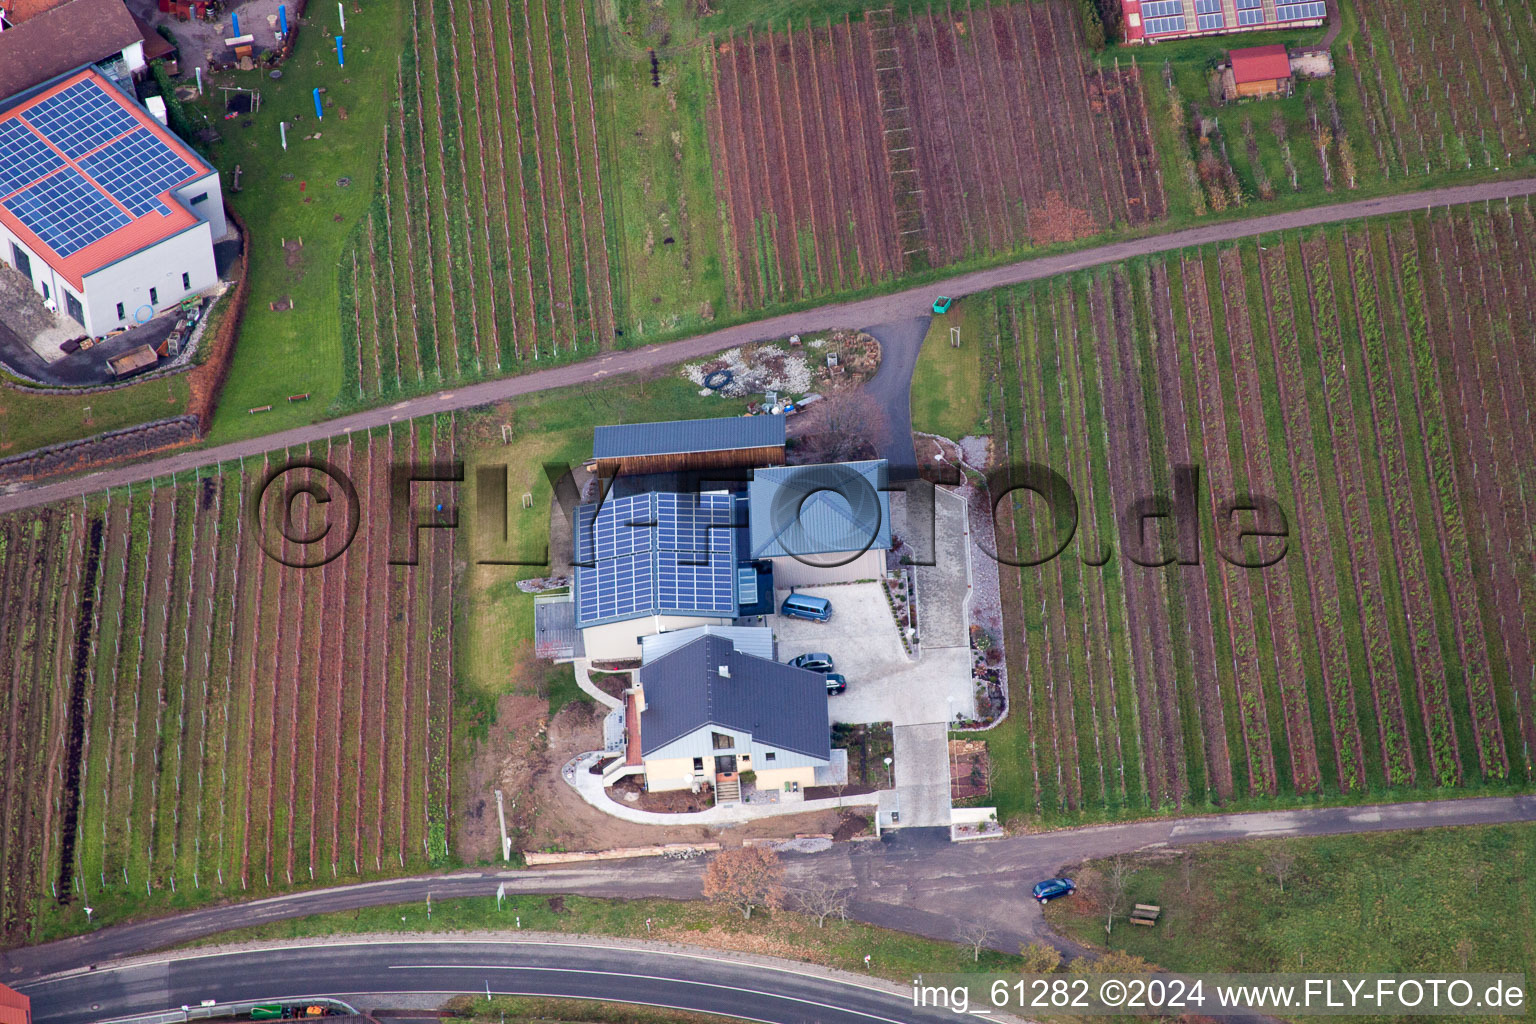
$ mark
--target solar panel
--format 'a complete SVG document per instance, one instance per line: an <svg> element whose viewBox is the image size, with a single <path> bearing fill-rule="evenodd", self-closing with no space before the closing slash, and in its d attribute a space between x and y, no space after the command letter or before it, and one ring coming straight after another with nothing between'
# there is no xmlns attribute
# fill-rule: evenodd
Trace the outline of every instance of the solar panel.
<svg viewBox="0 0 1536 1024"><path fill-rule="evenodd" d="M648 553L628 555L603 562L593 568L579 568L577 578L579 622L591 622L599 619L621 617L647 611L653 607L655 590L652 556Z"/></svg>
<svg viewBox="0 0 1536 1024"><path fill-rule="evenodd" d="M1186 26L1185 18L1181 15L1176 17L1170 17L1149 19L1145 23L1147 34L1160 34L1185 30Z"/></svg>
<svg viewBox="0 0 1536 1024"><path fill-rule="evenodd" d="M153 210L165 215L170 212L158 198L160 194L192 177L193 168L146 128L140 127L126 136L79 160L80 167L135 216L141 216Z"/></svg>
<svg viewBox="0 0 1536 1024"><path fill-rule="evenodd" d="M134 128L137 122L119 103L105 92L92 79L85 79L27 109L24 115L37 131L73 160Z"/></svg>
<svg viewBox="0 0 1536 1024"><path fill-rule="evenodd" d="M734 613L736 605L734 560L728 551L711 553L706 561L701 554L686 552L660 552L658 556L658 605L661 610L703 612Z"/></svg>
<svg viewBox="0 0 1536 1024"><path fill-rule="evenodd" d="M1317 0L1311 0L1311 2L1276 4L1276 21L1290 21L1326 17L1326 4Z"/></svg>
<svg viewBox="0 0 1536 1024"><path fill-rule="evenodd" d="M7 200L4 205L30 230L61 257L67 257L130 222L129 218L70 166L61 171L38 182Z"/></svg>
<svg viewBox="0 0 1536 1024"><path fill-rule="evenodd" d="M733 497L728 494L701 494L697 495L661 493L656 495L656 514L658 526L657 546L661 550L698 552L729 550L729 530L733 521Z"/></svg>
<svg viewBox="0 0 1536 1024"><path fill-rule="evenodd" d="M36 133L15 117L0 122L0 196L6 195L34 182L63 165L63 160Z"/></svg>

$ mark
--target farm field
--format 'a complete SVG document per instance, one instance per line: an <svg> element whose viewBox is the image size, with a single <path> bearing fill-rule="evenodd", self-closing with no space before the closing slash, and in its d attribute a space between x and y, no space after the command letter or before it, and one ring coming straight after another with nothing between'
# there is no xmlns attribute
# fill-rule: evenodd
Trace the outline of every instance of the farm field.
<svg viewBox="0 0 1536 1024"><path fill-rule="evenodd" d="M99 925L134 914L318 883L419 869L448 857L453 676L451 534L426 530L415 571L387 565L389 466L394 461L452 455L454 425L444 417L287 454L324 458L354 479L365 511L353 547L320 569L289 569L262 552L243 499L282 452L195 478L167 479L0 521L3 601L24 613L6 616L1 643L7 668L0 717L6 723L5 828L0 834L0 944L14 944L80 929L87 904Z"/></svg>
<svg viewBox="0 0 1536 1024"><path fill-rule="evenodd" d="M867 11L862 18L821 16L712 39L709 57L714 96L710 112L710 144L721 217L722 268L731 304L742 309L861 288L908 273L980 256L1080 238L1121 225L1149 224L1165 212L1139 74L1133 67L1102 69L1085 62L1076 10L1054 0L1047 3Z"/></svg>
<svg viewBox="0 0 1536 1024"><path fill-rule="evenodd" d="M1536 365L1522 342L1536 326L1530 292L1536 210L1525 202L1381 220L1132 262L991 295L999 346L983 357L998 368L989 400L1000 455L1055 467L1072 485L1082 509L1075 542L1058 559L1002 575L1011 648L1014 712L992 736L994 797L1006 813L1093 818L1151 809L1347 800L1417 791L1526 785L1536 776L1529 512L1531 429L1525 411ZM1200 467L1198 563L1149 568L1131 561L1192 560L1185 526L1151 524L1152 539L1129 551L1121 517L1140 497L1176 494L1177 465ZM1272 537L1236 541L1217 530L1222 503L1250 494L1274 498L1287 523L1282 559L1265 569L1231 563L1274 561L1282 542ZM1046 506L1025 498L999 523L999 548L1043 555L1055 546Z"/></svg>
<svg viewBox="0 0 1536 1024"><path fill-rule="evenodd" d="M354 401L427 390L449 382L515 373L523 364L609 347L615 338L613 277L607 240L610 230L590 46L593 32L585 2L538 0L526 5L486 5L450 0L414 0L402 9L406 35L391 78L395 117L385 119L376 198L341 259L342 334L346 347L344 398Z"/></svg>

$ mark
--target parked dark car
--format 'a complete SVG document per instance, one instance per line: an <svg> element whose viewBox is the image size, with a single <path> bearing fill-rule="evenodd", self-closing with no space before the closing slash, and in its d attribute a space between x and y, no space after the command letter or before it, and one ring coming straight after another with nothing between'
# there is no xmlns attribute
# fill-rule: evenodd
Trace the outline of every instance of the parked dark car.
<svg viewBox="0 0 1536 1024"><path fill-rule="evenodd" d="M813 652L800 655L790 660L788 664L795 667L823 673L828 673L834 671L834 664L832 656L828 653L820 652Z"/></svg>
<svg viewBox="0 0 1536 1024"><path fill-rule="evenodd" d="M1075 892L1075 883L1070 878L1052 878L1035 884L1032 890L1033 897L1042 904Z"/></svg>
<svg viewBox="0 0 1536 1024"><path fill-rule="evenodd" d="M842 674L834 672L827 672L825 676L827 691L829 695L835 695L843 693L847 688L847 683L846 679Z"/></svg>

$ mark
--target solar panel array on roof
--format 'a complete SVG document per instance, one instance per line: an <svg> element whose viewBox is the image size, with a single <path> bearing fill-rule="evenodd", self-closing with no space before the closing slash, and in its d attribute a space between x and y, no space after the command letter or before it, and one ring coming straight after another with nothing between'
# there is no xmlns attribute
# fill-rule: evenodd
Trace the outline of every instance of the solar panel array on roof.
<svg viewBox="0 0 1536 1024"><path fill-rule="evenodd" d="M92 79L85 79L28 108L24 115L37 131L59 148L66 156L74 159L133 129L138 122L118 102L106 93Z"/></svg>
<svg viewBox="0 0 1536 1024"><path fill-rule="evenodd" d="M141 216L153 210L165 215L170 212L157 196L195 175L193 168L147 129L140 127L122 138L79 160L80 167L135 216Z"/></svg>
<svg viewBox="0 0 1536 1024"><path fill-rule="evenodd" d="M579 563L576 570L578 623L584 626L651 613L678 613L734 615L736 609L735 564L732 526L734 502L731 494L692 494L644 493L578 509L576 548Z"/></svg>
<svg viewBox="0 0 1536 1024"><path fill-rule="evenodd" d="M130 218L70 166L38 182L7 200L4 205L46 245L61 257L67 257L95 241L130 223Z"/></svg>
<svg viewBox="0 0 1536 1024"><path fill-rule="evenodd" d="M29 127L16 118L10 118L0 123L0 196L7 195L34 182L63 165L63 160Z"/></svg>

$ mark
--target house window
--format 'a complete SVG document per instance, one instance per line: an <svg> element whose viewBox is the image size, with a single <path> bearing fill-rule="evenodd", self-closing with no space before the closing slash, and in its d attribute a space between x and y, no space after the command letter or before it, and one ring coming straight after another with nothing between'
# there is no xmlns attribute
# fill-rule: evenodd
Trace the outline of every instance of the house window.
<svg viewBox="0 0 1536 1024"><path fill-rule="evenodd" d="M48 284L45 280L41 285L43 298L46 303L51 297L50 289Z"/></svg>
<svg viewBox="0 0 1536 1024"><path fill-rule="evenodd" d="M158 298L157 289L152 286L149 290L149 301L152 306L158 304Z"/></svg>
<svg viewBox="0 0 1536 1024"><path fill-rule="evenodd" d="M729 750L734 748L734 740L732 736L716 732L712 732L712 747L716 750Z"/></svg>
<svg viewBox="0 0 1536 1024"><path fill-rule="evenodd" d="M190 275L186 272L182 272L182 286L184 291L190 291Z"/></svg>
<svg viewBox="0 0 1536 1024"><path fill-rule="evenodd" d="M201 204L208 200L210 193L205 192L191 199L188 205L193 205L193 206Z"/></svg>
<svg viewBox="0 0 1536 1024"><path fill-rule="evenodd" d="M692 761L692 767L694 772L702 772L704 769L704 759L701 757L695 757Z"/></svg>
<svg viewBox="0 0 1536 1024"><path fill-rule="evenodd" d="M765 752L764 757L764 761L772 761L776 760L776 752Z"/></svg>
<svg viewBox="0 0 1536 1024"><path fill-rule="evenodd" d="M125 320L125 305L121 302L116 303L116 316L119 321Z"/></svg>

